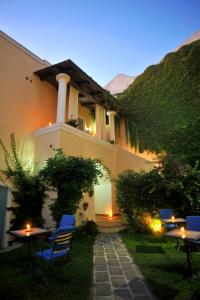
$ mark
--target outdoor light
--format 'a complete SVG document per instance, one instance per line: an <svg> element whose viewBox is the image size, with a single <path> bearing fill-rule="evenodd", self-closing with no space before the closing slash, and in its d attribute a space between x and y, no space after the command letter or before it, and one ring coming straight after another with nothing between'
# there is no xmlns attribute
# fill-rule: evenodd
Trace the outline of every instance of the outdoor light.
<svg viewBox="0 0 200 300"><path fill-rule="evenodd" d="M113 216L112 210L110 210L109 214L109 218L112 218Z"/></svg>
<svg viewBox="0 0 200 300"><path fill-rule="evenodd" d="M32 225L28 224L26 226L26 232L30 232L31 230L31 226Z"/></svg>
<svg viewBox="0 0 200 300"><path fill-rule="evenodd" d="M85 126L85 131L88 133L90 133L91 130L90 127Z"/></svg>
<svg viewBox="0 0 200 300"><path fill-rule="evenodd" d="M150 226L154 233L155 232L156 233L157 232L161 232L162 230L162 223L159 219L153 218L155 219L152 219Z"/></svg>
<svg viewBox="0 0 200 300"><path fill-rule="evenodd" d="M185 229L186 228L182 227L180 229L183 234L185 233Z"/></svg>
<svg viewBox="0 0 200 300"><path fill-rule="evenodd" d="M184 233L180 236L184 239L185 238L185 234Z"/></svg>

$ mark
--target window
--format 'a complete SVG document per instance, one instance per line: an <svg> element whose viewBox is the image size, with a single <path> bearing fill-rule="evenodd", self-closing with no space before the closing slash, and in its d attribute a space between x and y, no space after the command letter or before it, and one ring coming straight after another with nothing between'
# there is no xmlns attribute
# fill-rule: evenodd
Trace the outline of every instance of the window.
<svg viewBox="0 0 200 300"><path fill-rule="evenodd" d="M107 111L106 114L106 125L109 125L109 115Z"/></svg>

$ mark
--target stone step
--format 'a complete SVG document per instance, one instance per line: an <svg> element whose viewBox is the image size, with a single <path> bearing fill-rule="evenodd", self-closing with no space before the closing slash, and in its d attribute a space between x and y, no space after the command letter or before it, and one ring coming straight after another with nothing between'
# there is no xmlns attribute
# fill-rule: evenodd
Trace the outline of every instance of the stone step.
<svg viewBox="0 0 200 300"><path fill-rule="evenodd" d="M98 231L101 233L117 233L127 228L127 226L111 227L104 227L98 226Z"/></svg>
<svg viewBox="0 0 200 300"><path fill-rule="evenodd" d="M107 216L96 216L96 223L98 227L99 232L104 233L116 233L125 229L128 227L128 224L122 220L121 220L119 216L115 216L111 218Z"/></svg>

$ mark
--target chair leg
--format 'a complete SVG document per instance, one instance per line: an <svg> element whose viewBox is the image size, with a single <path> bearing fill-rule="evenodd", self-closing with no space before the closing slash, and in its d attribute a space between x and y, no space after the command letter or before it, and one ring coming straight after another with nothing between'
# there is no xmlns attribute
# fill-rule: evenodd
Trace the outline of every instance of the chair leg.
<svg viewBox="0 0 200 300"><path fill-rule="evenodd" d="M175 247L177 251L180 250L180 246L179 239L176 239L176 246Z"/></svg>

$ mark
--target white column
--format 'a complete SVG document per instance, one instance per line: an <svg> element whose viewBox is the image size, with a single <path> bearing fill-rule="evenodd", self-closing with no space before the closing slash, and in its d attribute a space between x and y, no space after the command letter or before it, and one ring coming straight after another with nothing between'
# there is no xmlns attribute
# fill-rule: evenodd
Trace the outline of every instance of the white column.
<svg viewBox="0 0 200 300"><path fill-rule="evenodd" d="M96 126L96 137L100 139L101 139L101 106L100 106L96 104L95 108L95 112Z"/></svg>
<svg viewBox="0 0 200 300"><path fill-rule="evenodd" d="M114 111L110 111L109 113L108 111L109 117L109 127L110 141L115 141L115 118L116 112Z"/></svg>
<svg viewBox="0 0 200 300"><path fill-rule="evenodd" d="M62 73L61 73L56 76L56 80L58 81L58 92L57 109L57 114L56 123L60 123L60 122L64 123L65 122L66 106L67 85L67 84L70 80L70 76L66 74Z"/></svg>
<svg viewBox="0 0 200 300"><path fill-rule="evenodd" d="M70 87L69 97L68 114L68 119L71 120L77 120L78 118L78 97L79 93L78 90L71 86Z"/></svg>
<svg viewBox="0 0 200 300"><path fill-rule="evenodd" d="M100 139L106 140L106 128L105 123L106 125L105 113L105 109L101 106L97 104L96 105L95 109L96 121L96 137Z"/></svg>
<svg viewBox="0 0 200 300"><path fill-rule="evenodd" d="M104 108L102 106L102 139L106 141L107 140L106 127L106 112Z"/></svg>

